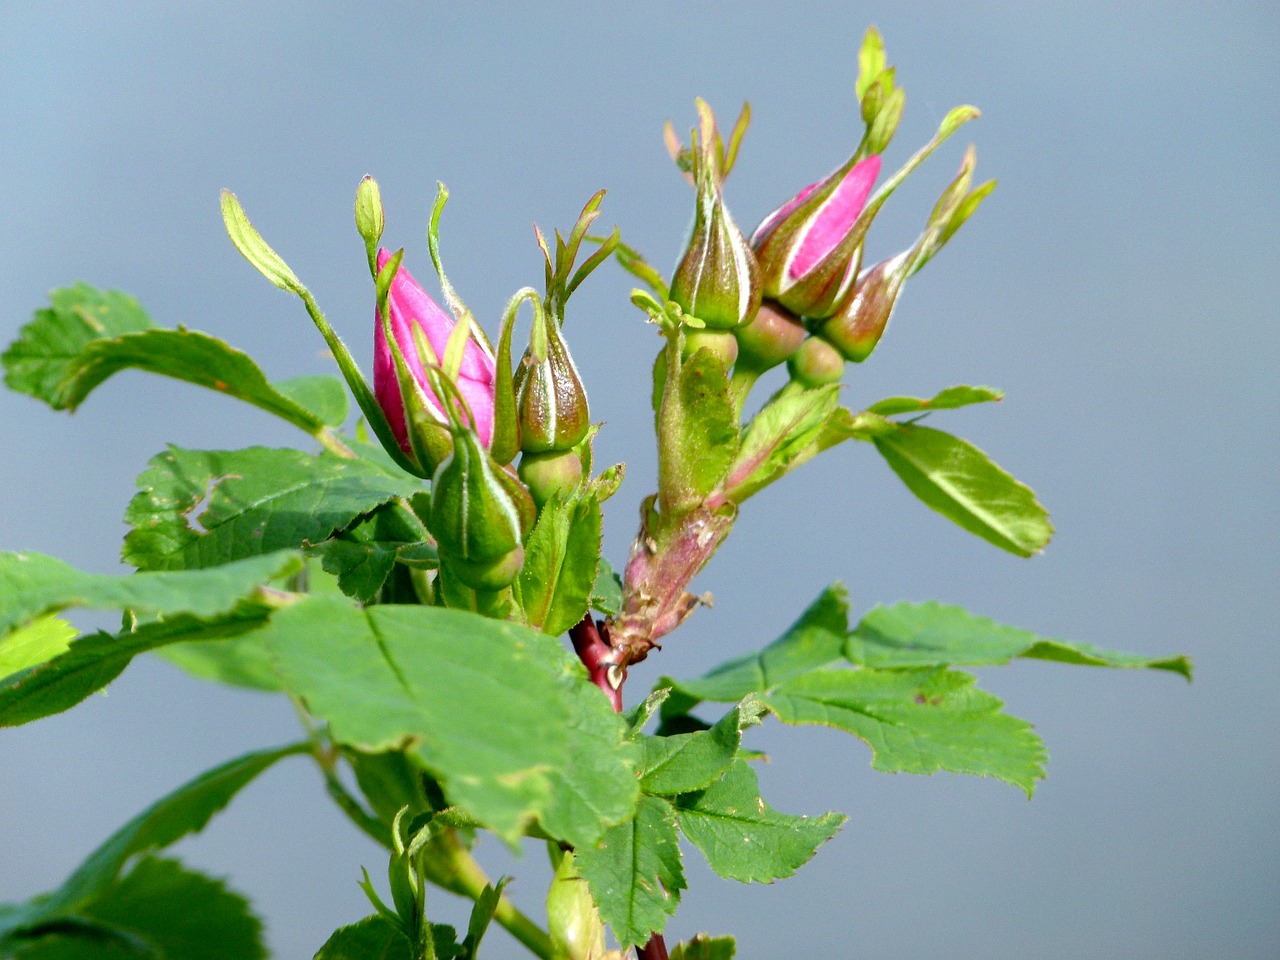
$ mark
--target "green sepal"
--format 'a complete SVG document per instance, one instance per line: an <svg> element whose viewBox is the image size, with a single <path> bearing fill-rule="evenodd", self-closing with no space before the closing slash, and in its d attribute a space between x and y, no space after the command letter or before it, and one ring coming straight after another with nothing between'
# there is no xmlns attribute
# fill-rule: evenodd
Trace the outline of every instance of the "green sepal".
<svg viewBox="0 0 1280 960"><path fill-rule="evenodd" d="M514 325L520 305L527 300L533 304L536 324L538 314L542 312L537 293L531 288L523 288L511 298L503 314L495 365L495 394L493 435L490 446L490 452L495 462L502 466L510 464L520 451L520 425L516 405L511 342Z"/></svg>
<svg viewBox="0 0 1280 960"><path fill-rule="evenodd" d="M728 375L721 358L708 349L701 349L681 360L683 334L678 328L667 332L665 380L658 414L659 450L659 503L663 514L673 517L686 512L705 500L723 479L738 450L739 432L736 412L730 396Z"/></svg>

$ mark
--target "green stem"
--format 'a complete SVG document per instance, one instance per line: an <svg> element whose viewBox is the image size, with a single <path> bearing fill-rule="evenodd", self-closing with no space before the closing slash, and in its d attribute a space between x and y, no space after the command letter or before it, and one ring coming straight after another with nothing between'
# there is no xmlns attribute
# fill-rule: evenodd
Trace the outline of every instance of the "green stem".
<svg viewBox="0 0 1280 960"><path fill-rule="evenodd" d="M730 397L736 414L740 418L747 397L757 381L761 372L757 370L745 369L740 365L735 365L731 378L729 387Z"/></svg>
<svg viewBox="0 0 1280 960"><path fill-rule="evenodd" d="M322 428L313 435L323 448L332 453L345 459L355 459L357 455L341 441L338 436L331 428L326 426Z"/></svg>

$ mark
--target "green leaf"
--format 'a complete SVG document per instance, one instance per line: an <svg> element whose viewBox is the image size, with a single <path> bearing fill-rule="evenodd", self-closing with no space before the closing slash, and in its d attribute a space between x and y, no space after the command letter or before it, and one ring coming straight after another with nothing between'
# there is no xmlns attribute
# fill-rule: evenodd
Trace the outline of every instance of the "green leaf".
<svg viewBox="0 0 1280 960"><path fill-rule="evenodd" d="M698 934L692 940L679 943L670 951L670 960L733 960L736 950L736 944L732 937L726 936L713 938L706 934Z"/></svg>
<svg viewBox="0 0 1280 960"><path fill-rule="evenodd" d="M140 615L168 616L185 613L210 618L229 613L243 602L258 597L261 585L296 572L302 566L297 553L282 553L252 558L206 571L180 571L113 576L82 572L57 559L42 554L0 552L0 636L37 618L73 607L131 610ZM7 643L0 639L0 653L8 649Z"/></svg>
<svg viewBox="0 0 1280 960"><path fill-rule="evenodd" d="M541 825L550 835L579 847L588 846L599 841L606 827L622 822L633 814L640 794L637 772L641 758L639 746L627 739L627 725L612 709L598 687L582 681L575 658L562 663L560 685L570 712L569 730L570 746L566 765L562 769L549 772L551 795L540 818Z"/></svg>
<svg viewBox="0 0 1280 960"><path fill-rule="evenodd" d="M623 602L622 584L620 579L606 559L601 557L598 564L597 573L590 600L591 608L608 616L613 616L621 611Z"/></svg>
<svg viewBox="0 0 1280 960"><path fill-rule="evenodd" d="M50 660L66 651L78 632L71 624L53 615L47 615L31 621L8 634L0 643L0 677L6 677L21 670Z"/></svg>
<svg viewBox="0 0 1280 960"><path fill-rule="evenodd" d="M742 730L749 726L759 724L764 708L760 702L749 696L743 703L729 712L708 730L665 737L643 737L644 757L641 787L647 794L674 795L706 788L723 776L739 754Z"/></svg>
<svg viewBox="0 0 1280 960"><path fill-rule="evenodd" d="M435 546L429 542L429 534L421 519L400 500L394 500L373 510L368 516L349 527L338 537L319 544L312 552L321 555L323 570L338 577L338 585L342 592L362 602L370 602L385 582L397 562L421 569L434 569L438 567L438 559Z"/></svg>
<svg viewBox="0 0 1280 960"><path fill-rule="evenodd" d="M873 404L866 408L866 412L884 416L933 410L953 409L973 404L1000 401L1006 396L1002 391L983 386L958 385L943 390L931 398L922 398L906 396L897 396L884 399Z"/></svg>
<svg viewBox="0 0 1280 960"><path fill-rule="evenodd" d="M354 924L338 928L315 955L314 960L415 960L411 943L397 927L377 913Z"/></svg>
<svg viewBox="0 0 1280 960"><path fill-rule="evenodd" d="M153 328L153 323L135 299L119 291L99 291L83 282L70 287L57 289L50 293L50 307L37 310L32 320L21 329L18 339L11 343L0 358L6 372L5 382L10 388L41 400L60 409L56 401L62 394L62 384L75 372L77 356L87 345L97 340L142 332Z"/></svg>
<svg viewBox="0 0 1280 960"><path fill-rule="evenodd" d="M886 772L933 773L939 770L994 777L1033 793L1035 780L1043 778L1046 755L1043 744L1027 722L1001 712L1002 701L974 686L974 677L966 673L938 668L887 671L864 669L823 669L786 681L762 699L783 722L791 724L820 724L853 733L873 748L873 768Z"/></svg>
<svg viewBox="0 0 1280 960"><path fill-rule="evenodd" d="M40 926L58 917L78 911L85 904L102 896L117 879L131 859L172 844L183 837L202 830L212 817L226 806L238 791L279 760L308 750L308 744L294 745L250 753L208 771L159 800L120 829L88 857L58 889L29 901L14 911L0 915L0 942L11 933Z"/></svg>
<svg viewBox="0 0 1280 960"><path fill-rule="evenodd" d="M702 501L720 484L736 454L739 440L737 418L729 393L728 380L723 361L706 348L698 350L681 362L672 382L667 383L659 412L659 484L664 512L679 513Z"/></svg>
<svg viewBox="0 0 1280 960"><path fill-rule="evenodd" d="M570 501L554 498L543 506L536 524L525 545L525 561L519 575L519 596L529 622L551 636L559 636L575 625L587 613L597 578L602 530L602 516L600 506L594 496Z"/></svg>
<svg viewBox="0 0 1280 960"><path fill-rule="evenodd" d="M834 836L846 818L833 812L814 818L784 814L769 807L760 797L756 774L745 760L737 760L722 779L702 791L681 796L676 800L678 822L685 836L702 851L712 869L722 876L745 882L766 882L790 876L816 853L816 848Z"/></svg>
<svg viewBox="0 0 1280 960"><path fill-rule="evenodd" d="M229 560L322 542L368 512L397 497L408 497L421 487L408 474L394 477L377 465L361 459L346 459L327 453L311 456L295 450L254 447L232 451L192 451L170 446L169 451L153 458L138 479L139 492L130 502L124 519L132 528L124 540L123 559L144 570L204 568L225 564Z"/></svg>
<svg viewBox="0 0 1280 960"><path fill-rule="evenodd" d="M0 727L20 725L71 708L115 679L136 655L171 644L197 640L226 641L249 634L261 624L269 612L269 607L246 607L233 613L204 620L181 613L116 635L101 633L79 639L64 653L49 661L0 679Z"/></svg>
<svg viewBox="0 0 1280 960"><path fill-rule="evenodd" d="M1003 664L1018 656L1081 665L1169 670L1191 679L1191 664L1185 656L1151 658L1099 648L1089 644L1042 637L971 613L959 607L932 602L916 604L905 602L877 607L868 612L849 637L844 652L851 662L880 669L941 665L972 666Z"/></svg>
<svg viewBox="0 0 1280 960"><path fill-rule="evenodd" d="M741 700L750 693L767 691L790 679L841 660L848 627L848 596L844 587L836 583L826 589L779 639L759 652L728 661L695 680L670 681L664 678L659 685L670 684L680 693L695 701L732 702ZM663 705L664 716L692 706L687 700L683 703Z"/></svg>
<svg viewBox="0 0 1280 960"><path fill-rule="evenodd" d="M1043 550L1054 532L1046 511L1035 498L1034 492L998 467L982 451L963 440L937 430L916 425L896 425L896 429L875 434L873 443L904 484L924 503L968 531L1009 552L1026 557Z"/></svg>
<svg viewBox="0 0 1280 960"><path fill-rule="evenodd" d="M50 308L39 310L1 357L7 371L6 382L11 388L32 396L59 410L75 410L97 386L121 370L137 369L192 383L241 399L279 417L314 435L345 418L346 396L339 382L331 377L311 377L272 385L252 358L221 340L196 330L156 328L135 299L117 291L99 291L85 284L52 291Z"/></svg>
<svg viewBox="0 0 1280 960"><path fill-rule="evenodd" d="M577 868L586 881L603 919L610 926L622 949L647 942L652 933L660 932L677 908L681 893L686 887L679 847L674 808L664 799L644 796L637 808L635 817L606 831L602 842L594 847L581 848L576 851Z"/></svg>
<svg viewBox="0 0 1280 960"><path fill-rule="evenodd" d="M345 383L339 378L329 375L308 375L273 382L272 386L278 392L312 413L324 423L333 427L340 427L346 420L349 414L349 395Z"/></svg>
<svg viewBox="0 0 1280 960"><path fill-rule="evenodd" d="M573 780L582 793L580 808L554 807L565 819L560 829L589 834L599 823L577 809L608 809L614 793L626 793L635 775L628 765L605 758L589 733L613 715L603 695L590 700L571 695L570 675L577 686L588 687L581 665L553 639L517 625L444 608L382 604L364 610L338 599L308 595L275 614L261 633L288 688L302 697L314 715L328 722L335 740L371 751L409 745L443 784L449 798L507 839L514 839L525 824L552 809L557 774L579 764L591 769L593 776ZM323 656L317 656L316 636L324 636Z"/></svg>
<svg viewBox="0 0 1280 960"><path fill-rule="evenodd" d="M814 443L837 406L839 385L835 384L809 389L794 381L783 387L750 421L724 484L727 498L740 503L819 452Z"/></svg>
<svg viewBox="0 0 1280 960"><path fill-rule="evenodd" d="M89 923L80 928L73 922L59 927L59 932L41 937L16 955L21 960L102 960L112 957L147 957L156 960L255 960L266 957L260 921L251 913L246 899L228 890L223 883L188 869L173 860L150 857L140 861L127 875L114 882L78 912Z"/></svg>

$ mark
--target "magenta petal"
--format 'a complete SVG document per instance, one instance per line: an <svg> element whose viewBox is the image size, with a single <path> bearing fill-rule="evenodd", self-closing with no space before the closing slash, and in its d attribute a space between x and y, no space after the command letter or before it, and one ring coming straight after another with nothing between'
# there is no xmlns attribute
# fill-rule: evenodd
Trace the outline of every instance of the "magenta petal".
<svg viewBox="0 0 1280 960"><path fill-rule="evenodd" d="M788 269L789 276L794 279L804 276L836 248L852 228L870 195L880 168L880 156L872 155L858 162L848 173L816 214Z"/></svg>
<svg viewBox="0 0 1280 960"><path fill-rule="evenodd" d="M818 181L805 187L794 197L764 219L753 233L750 242L754 246L763 241L783 219L801 204L823 181Z"/></svg>
<svg viewBox="0 0 1280 960"><path fill-rule="evenodd" d="M442 361L455 321L433 301L402 265L397 272L388 296L391 331L414 380L423 387L429 402L444 423L445 417L439 401L429 387L412 333L414 324L421 329L437 358ZM477 422L475 427L486 445L491 441L494 415L495 358L473 337L467 342L458 374L458 385L472 410ZM375 395L397 439L406 451L410 451L405 414L393 357L385 335L380 311L375 310L374 379ZM377 262L380 271L392 256L384 249L379 251Z"/></svg>

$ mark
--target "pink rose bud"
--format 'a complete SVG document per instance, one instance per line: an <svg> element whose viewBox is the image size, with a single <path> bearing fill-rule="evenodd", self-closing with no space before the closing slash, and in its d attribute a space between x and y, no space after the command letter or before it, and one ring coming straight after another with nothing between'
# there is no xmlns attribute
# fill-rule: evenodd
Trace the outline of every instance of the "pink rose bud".
<svg viewBox="0 0 1280 960"><path fill-rule="evenodd" d="M430 388L412 331L416 324L436 357L427 359L443 366L447 342L457 322L442 310L402 266L393 280L388 298L391 331L411 375L420 389L431 412L442 425L449 421L439 399ZM474 335L466 341L458 372L451 374L474 419L473 427L486 447L491 443L494 427L495 359L488 345ZM386 338L380 311L375 310L374 377L375 395L402 449L413 455L408 433L402 389L413 389L413 384L403 385L398 380L391 348ZM376 265L380 271L392 255L385 249L379 249Z"/></svg>
<svg viewBox="0 0 1280 960"><path fill-rule="evenodd" d="M778 301L794 314L815 318L827 317L856 274L868 223L860 219L880 171L880 156L872 155L859 160L852 159L824 179L805 188L791 200L765 218L750 239L761 267L764 297Z"/></svg>

